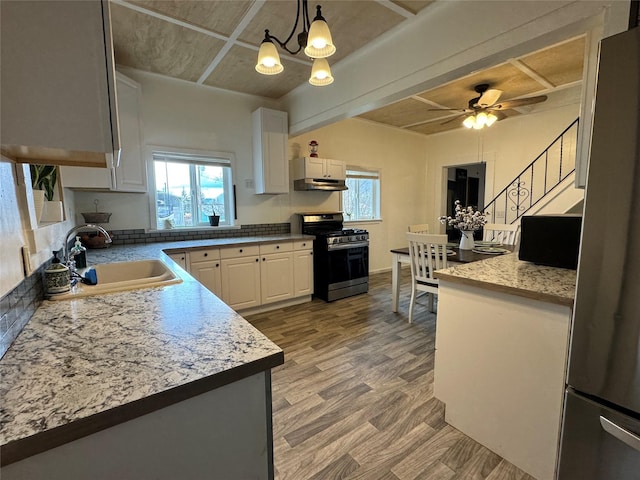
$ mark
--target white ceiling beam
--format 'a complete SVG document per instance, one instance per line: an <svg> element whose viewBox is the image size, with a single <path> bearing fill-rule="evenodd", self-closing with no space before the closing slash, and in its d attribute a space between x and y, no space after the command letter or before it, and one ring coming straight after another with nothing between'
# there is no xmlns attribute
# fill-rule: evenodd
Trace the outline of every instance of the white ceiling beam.
<svg viewBox="0 0 640 480"><path fill-rule="evenodd" d="M508 62L528 76L542 85L547 89L551 90L555 88L556 86L544 77L532 69L527 66L519 60L515 59L510 59Z"/></svg>
<svg viewBox="0 0 640 480"><path fill-rule="evenodd" d="M396 4L389 0L376 0L379 4L400 15L407 19L413 19L416 15L412 12L397 4Z"/></svg>

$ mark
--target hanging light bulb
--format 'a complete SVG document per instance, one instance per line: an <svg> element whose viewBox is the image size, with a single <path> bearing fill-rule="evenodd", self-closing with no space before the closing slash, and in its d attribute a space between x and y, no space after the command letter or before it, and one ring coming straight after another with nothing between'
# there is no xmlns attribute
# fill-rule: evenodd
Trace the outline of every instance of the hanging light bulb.
<svg viewBox="0 0 640 480"><path fill-rule="evenodd" d="M318 58L314 60L311 73L311 77L309 79L309 84L316 86L325 86L333 83L334 79L331 73L329 65L325 58Z"/></svg>
<svg viewBox="0 0 640 480"><path fill-rule="evenodd" d="M265 38L261 44L259 51L257 63L255 67L256 71L262 74L269 75L274 75L282 72L284 68L280 61L279 55L275 46L270 39L265 36ZM268 29L266 32L268 36Z"/></svg>
<svg viewBox="0 0 640 480"><path fill-rule="evenodd" d="M475 123L475 118L472 114L472 116L469 116L464 119L463 124L466 128L470 129L474 127Z"/></svg>
<svg viewBox="0 0 640 480"><path fill-rule="evenodd" d="M325 19L321 14L321 9L320 5L317 5L317 14L309 29L307 44L304 50L304 53L311 58L325 58L334 54L337 48L333 45L330 31Z"/></svg>
<svg viewBox="0 0 640 480"><path fill-rule="evenodd" d="M486 126L489 127L495 123L498 119L498 118L495 114L491 113L490 112L487 116L486 122Z"/></svg>
<svg viewBox="0 0 640 480"><path fill-rule="evenodd" d="M476 116L476 124L479 126L476 128L480 129L484 127L487 123L487 114L484 112L479 112Z"/></svg>

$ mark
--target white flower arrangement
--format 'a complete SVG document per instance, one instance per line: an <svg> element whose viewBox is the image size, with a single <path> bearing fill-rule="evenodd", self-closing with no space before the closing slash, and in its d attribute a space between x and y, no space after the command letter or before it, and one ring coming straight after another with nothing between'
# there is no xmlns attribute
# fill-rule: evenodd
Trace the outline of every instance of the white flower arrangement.
<svg viewBox="0 0 640 480"><path fill-rule="evenodd" d="M482 228L487 222L486 216L488 216L488 213L475 210L472 206L462 207L461 202L457 199L455 202L455 216L441 216L437 219L443 224L447 224L462 231L476 231Z"/></svg>

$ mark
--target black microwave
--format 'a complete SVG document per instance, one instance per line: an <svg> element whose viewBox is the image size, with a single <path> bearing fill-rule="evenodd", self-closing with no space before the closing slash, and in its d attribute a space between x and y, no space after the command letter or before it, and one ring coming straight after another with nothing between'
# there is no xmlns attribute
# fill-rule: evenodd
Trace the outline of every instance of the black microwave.
<svg viewBox="0 0 640 480"><path fill-rule="evenodd" d="M519 259L541 265L572 269L577 269L582 222L582 215L563 214L565 215L539 215L525 216L521 218L521 231L520 236Z"/></svg>

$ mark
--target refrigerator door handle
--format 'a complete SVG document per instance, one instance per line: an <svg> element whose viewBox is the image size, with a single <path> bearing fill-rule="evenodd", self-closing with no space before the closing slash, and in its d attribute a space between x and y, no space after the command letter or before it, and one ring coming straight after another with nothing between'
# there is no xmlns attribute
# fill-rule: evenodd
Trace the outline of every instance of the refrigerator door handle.
<svg viewBox="0 0 640 480"><path fill-rule="evenodd" d="M603 416L600 416L600 422L602 427L605 431L635 450L640 452L640 437L632 433L612 422Z"/></svg>

